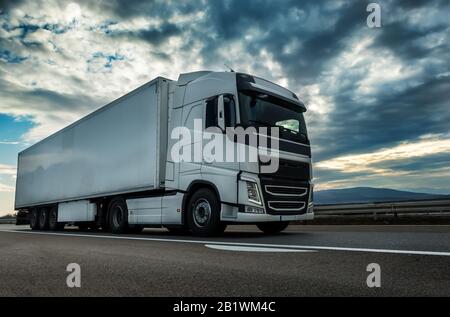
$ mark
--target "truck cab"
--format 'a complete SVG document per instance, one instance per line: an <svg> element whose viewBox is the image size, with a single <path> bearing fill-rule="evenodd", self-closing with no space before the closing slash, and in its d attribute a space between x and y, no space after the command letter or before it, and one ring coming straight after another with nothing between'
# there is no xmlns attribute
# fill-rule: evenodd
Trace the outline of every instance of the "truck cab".
<svg viewBox="0 0 450 317"><path fill-rule="evenodd" d="M294 93L278 85L257 77L246 74L231 72L209 72L205 71L180 75L178 81L172 83L169 94L169 106L168 145L166 169L165 188L179 190L183 195L183 216L180 222L194 228L199 226L198 233L220 231L224 224L251 223L257 224L260 229L268 233L278 232L285 228L290 221L309 220L313 218L311 151L303 114L307 109ZM173 159L171 150L179 140L171 132L178 127L184 127L190 130L191 138L180 147L184 150L190 149L191 159L181 160ZM201 188L207 189L217 198L218 207L208 201L207 197L192 197ZM224 144L221 155L212 155L206 151L213 138L216 145ZM220 218L211 230L205 228L210 224L215 208L220 208ZM248 130L244 140L229 133L229 130ZM278 132L276 136L270 133L260 133L263 129L277 128ZM249 160L252 149L257 159ZM273 169L266 168L269 162L275 165ZM250 144L252 136L256 143Z"/></svg>

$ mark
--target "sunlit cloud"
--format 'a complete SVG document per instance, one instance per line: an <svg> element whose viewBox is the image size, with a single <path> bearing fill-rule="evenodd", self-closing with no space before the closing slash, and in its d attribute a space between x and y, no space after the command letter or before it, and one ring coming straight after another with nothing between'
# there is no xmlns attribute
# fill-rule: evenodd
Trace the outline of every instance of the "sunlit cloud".
<svg viewBox="0 0 450 317"><path fill-rule="evenodd" d="M369 153L342 156L319 162L315 166L315 168L327 170L336 170L345 173L363 173L376 174L376 176L396 176L408 174L409 172L394 170L388 167L379 167L385 163L406 160L438 154L450 154L450 138L443 139L434 137L435 138L426 138L412 142L403 142L398 145L391 148L385 148Z"/></svg>

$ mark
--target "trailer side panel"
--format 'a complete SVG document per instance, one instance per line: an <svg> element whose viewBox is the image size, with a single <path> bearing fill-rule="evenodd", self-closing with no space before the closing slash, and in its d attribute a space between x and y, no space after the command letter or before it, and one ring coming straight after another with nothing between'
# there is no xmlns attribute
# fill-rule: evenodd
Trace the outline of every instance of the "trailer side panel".
<svg viewBox="0 0 450 317"><path fill-rule="evenodd" d="M167 89L159 89L162 79L156 79L55 134L24 151L19 154L15 209L51 203L74 200L135 191L154 189L159 188L160 178L160 165L166 162L159 162L160 140L158 121L163 122L168 119L159 116L167 115L167 111L161 111L161 107L167 107L160 103L168 99L157 95L162 91L167 93Z"/></svg>

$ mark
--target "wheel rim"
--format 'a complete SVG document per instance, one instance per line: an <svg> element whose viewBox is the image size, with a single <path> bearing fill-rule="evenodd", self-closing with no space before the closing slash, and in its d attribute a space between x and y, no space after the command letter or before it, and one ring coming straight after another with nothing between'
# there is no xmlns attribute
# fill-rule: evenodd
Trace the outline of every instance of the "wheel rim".
<svg viewBox="0 0 450 317"><path fill-rule="evenodd" d="M201 199L197 200L195 204L194 205L193 215L193 219L196 225L200 227L204 227L205 226L209 223L211 216L211 206L209 202L205 199L201 198Z"/></svg>
<svg viewBox="0 0 450 317"><path fill-rule="evenodd" d="M115 209L115 211L113 215L113 225L116 227L120 227L122 223L123 217L123 210L120 206L116 206Z"/></svg>

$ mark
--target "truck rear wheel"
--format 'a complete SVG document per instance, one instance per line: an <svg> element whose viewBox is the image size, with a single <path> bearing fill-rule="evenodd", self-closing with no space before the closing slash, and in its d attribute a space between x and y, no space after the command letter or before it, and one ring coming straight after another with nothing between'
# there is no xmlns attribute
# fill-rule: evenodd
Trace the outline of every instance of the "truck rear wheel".
<svg viewBox="0 0 450 317"><path fill-rule="evenodd" d="M39 230L39 212L37 208L32 208L30 212L30 228L33 230Z"/></svg>
<svg viewBox="0 0 450 317"><path fill-rule="evenodd" d="M128 211L126 203L124 199L120 198L114 198L111 202L109 206L109 226L110 230L114 233L125 233L128 229Z"/></svg>
<svg viewBox="0 0 450 317"><path fill-rule="evenodd" d="M286 222L269 222L257 224L257 226L260 230L266 234L274 234L279 233L287 228L289 224L289 221L284 221Z"/></svg>
<svg viewBox="0 0 450 317"><path fill-rule="evenodd" d="M65 224L57 221L58 217L58 210L57 206L53 206L55 207L52 207L49 213L48 219L49 225L49 229L53 231L59 231L64 229Z"/></svg>
<svg viewBox="0 0 450 317"><path fill-rule="evenodd" d="M195 192L190 199L187 210L187 220L189 229L194 235L203 236L208 236L219 235L223 233L226 227L227 226L220 221L220 203L214 192L206 188L202 188Z"/></svg>
<svg viewBox="0 0 450 317"><path fill-rule="evenodd" d="M49 213L47 208L41 208L39 212L39 229L42 230L48 230L49 226Z"/></svg>

